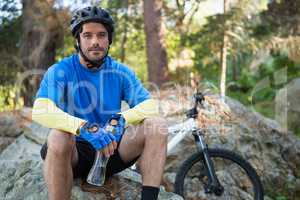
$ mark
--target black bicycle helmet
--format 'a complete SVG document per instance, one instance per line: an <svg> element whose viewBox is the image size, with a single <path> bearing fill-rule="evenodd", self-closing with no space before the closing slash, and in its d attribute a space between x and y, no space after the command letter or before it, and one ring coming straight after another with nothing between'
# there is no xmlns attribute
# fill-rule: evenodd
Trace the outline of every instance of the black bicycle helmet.
<svg viewBox="0 0 300 200"><path fill-rule="evenodd" d="M76 11L72 17L71 22L71 26L70 24L72 35L76 38L78 35L78 31L83 24L89 22L98 22L104 25L108 33L109 44L111 44L114 31L114 22L112 18L108 12L104 9L100 7L92 6L91 8L90 6Z"/></svg>

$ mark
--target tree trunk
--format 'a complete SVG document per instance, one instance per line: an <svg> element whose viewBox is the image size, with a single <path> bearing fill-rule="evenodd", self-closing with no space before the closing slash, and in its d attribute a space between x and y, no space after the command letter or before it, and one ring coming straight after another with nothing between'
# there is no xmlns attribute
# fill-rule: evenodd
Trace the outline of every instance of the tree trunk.
<svg viewBox="0 0 300 200"><path fill-rule="evenodd" d="M148 74L148 78L149 82L154 83L160 86L168 80L168 65L166 49L163 41L164 37L164 31L163 27L161 14L162 6L162 0L144 0L144 19L145 27L144 27L146 35L147 56Z"/></svg>
<svg viewBox="0 0 300 200"><path fill-rule="evenodd" d="M126 51L125 48L127 40L128 27L125 24L124 29L122 34L121 47L121 61L122 63L125 62ZM128 0L125 0L124 2L126 6L125 16L124 17L126 23L128 20L129 8L129 4Z"/></svg>
<svg viewBox="0 0 300 200"><path fill-rule="evenodd" d="M26 75L22 77L23 79L22 84L24 87L22 91L22 95L26 106L31 106L36 92L39 85L39 81L40 77L34 76L34 69L41 69L45 70L51 65L55 62L56 49L62 44L63 32L63 28L59 21L57 16L53 8L53 1L49 0L23 0L22 2L23 6L22 11L22 18L23 38L21 46L21 52L23 67L23 71Z"/></svg>
<svg viewBox="0 0 300 200"><path fill-rule="evenodd" d="M221 58L221 70L220 87L220 94L222 99L224 99L226 94L226 74L227 68L227 49L228 37L226 31L226 22L224 19L224 31L222 47ZM227 0L224 0L224 16L226 12L226 8Z"/></svg>

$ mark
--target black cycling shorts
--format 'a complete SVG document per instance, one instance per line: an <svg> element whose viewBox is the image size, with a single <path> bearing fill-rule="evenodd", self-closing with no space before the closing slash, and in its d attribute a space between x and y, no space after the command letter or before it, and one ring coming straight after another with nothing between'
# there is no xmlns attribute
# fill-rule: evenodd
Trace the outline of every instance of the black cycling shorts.
<svg viewBox="0 0 300 200"><path fill-rule="evenodd" d="M73 169L73 177L75 178L79 178L86 179L91 168L93 164L95 156L95 150L92 146L91 144L86 141L76 141L76 146L78 154L78 163ZM127 168L131 166L136 162L139 157L138 157L127 163L123 162L118 151L120 142L119 144L118 142L118 147L114 152L114 153L109 159L107 164L106 173L106 178L107 178L117 173L122 171ZM43 160L45 159L47 152L47 143L45 143L42 147L40 153Z"/></svg>

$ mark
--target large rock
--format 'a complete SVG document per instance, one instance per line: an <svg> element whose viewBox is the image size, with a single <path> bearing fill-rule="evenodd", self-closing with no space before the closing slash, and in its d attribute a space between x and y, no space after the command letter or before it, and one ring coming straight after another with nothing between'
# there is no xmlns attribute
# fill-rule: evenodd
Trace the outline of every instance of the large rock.
<svg viewBox="0 0 300 200"><path fill-rule="evenodd" d="M5 137L15 137L19 136L22 132L22 128L16 117L17 116L12 113L1 113L0 118L0 136Z"/></svg>
<svg viewBox="0 0 300 200"><path fill-rule="evenodd" d="M276 119L285 129L289 129L294 131L298 133L300 136L300 125L299 121L300 115L300 78L296 78L298 79L295 79L289 83L276 94L275 103L276 101Z"/></svg>
<svg viewBox="0 0 300 200"><path fill-rule="evenodd" d="M0 153L10 144L16 139L13 137L0 137Z"/></svg>
<svg viewBox="0 0 300 200"><path fill-rule="evenodd" d="M227 102L231 109L233 114L239 123L235 126L237 131L233 131L229 140L236 138L236 144L234 150L238 151L248 159L256 168L263 181L267 194L273 196L281 194L285 195L290 199L300 199L300 139L291 132L285 132L281 125L275 121L266 118L257 113L250 112L246 109L243 109L243 106L236 101L228 100Z"/></svg>
<svg viewBox="0 0 300 200"><path fill-rule="evenodd" d="M25 125L26 124L31 121L31 109L29 108L24 108L21 110L10 112L4 112L0 113L0 153L10 144L14 141L16 137L17 137L24 132L26 128Z"/></svg>
<svg viewBox="0 0 300 200"><path fill-rule="evenodd" d="M42 174L42 162L39 153L41 146L45 141L49 130L34 123L31 123L24 133L16 139L17 140L4 150L0 156L0 183L0 199L9 200L34 200L47 199L47 189ZM94 187L89 185L85 182L78 179L75 181L72 190L72 200L80 200L85 199L89 200L122 199L127 199L129 200L140 199L141 179L140 175L130 170L125 170L112 178L104 187ZM181 197L169 192L166 192L162 186L159 199L165 200L163 199L181 200Z"/></svg>
<svg viewBox="0 0 300 200"><path fill-rule="evenodd" d="M0 188L0 196L7 200L34 200L47 199L47 190L42 175L42 162L35 160L19 160L21 161L0 162L1 171L0 176L1 185ZM71 199L74 200L80 200L84 199L91 200L120 199L133 200L140 199L140 193L141 183L132 181L130 178L123 178L122 174L114 176L104 187L93 187L78 179L74 182ZM173 194L165 192L162 187L159 198L160 199L170 200L168 199L178 200L183 199Z"/></svg>

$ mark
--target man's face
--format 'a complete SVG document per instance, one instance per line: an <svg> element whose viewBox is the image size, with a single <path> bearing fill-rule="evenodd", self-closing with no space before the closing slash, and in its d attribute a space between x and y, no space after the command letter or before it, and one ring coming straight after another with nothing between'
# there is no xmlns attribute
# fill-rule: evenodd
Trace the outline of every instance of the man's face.
<svg viewBox="0 0 300 200"><path fill-rule="evenodd" d="M108 50L109 42L108 37L108 33L104 26L102 24L98 23L90 22L91 23L87 23L83 24L82 28L82 32L80 34L80 44L82 51L85 55L89 59L96 62L101 60L106 54Z"/></svg>

